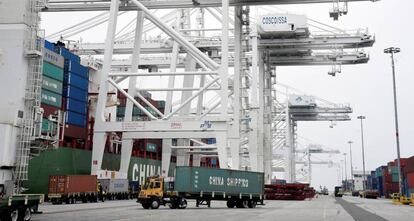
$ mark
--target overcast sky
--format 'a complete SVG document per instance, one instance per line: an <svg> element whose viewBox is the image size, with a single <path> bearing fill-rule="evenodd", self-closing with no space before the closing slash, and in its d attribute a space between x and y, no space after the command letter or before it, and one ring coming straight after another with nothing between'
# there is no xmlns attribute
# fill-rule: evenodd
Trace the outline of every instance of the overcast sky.
<svg viewBox="0 0 414 221"><path fill-rule="evenodd" d="M368 28L370 33L375 35L376 42L373 48L368 48L370 59L368 64L349 66L342 66L342 72L335 77L328 75L329 66L311 67L279 67L277 73L278 80L313 95L338 103L348 103L353 107L352 122L340 122L332 129L327 122L300 122L298 128L299 135L308 138L298 140L305 146L310 143L322 145L343 151L349 151L348 140L354 141L353 150L354 167L361 171L362 165L360 130L360 124L356 117L364 114L367 118L364 125L366 154L366 170L371 170L392 160L396 157L392 88L391 63L389 56L383 53L384 48L392 46L400 47L402 52L396 56L397 78L399 112L401 151L402 157L414 156L414 122L413 110L414 106L413 84L414 80L410 55L414 48L411 35L413 26L411 17L414 7L414 2L407 0L383 0L378 2L362 2L350 3L348 15L340 17L339 21L333 21L328 14L331 4L281 6L279 7L296 13L304 14L313 19L344 29ZM97 14L95 11L87 13L66 13L64 18L61 13L48 13L42 15L42 27L46 30L46 34L50 34L79 21ZM337 182L337 170L326 166L314 166L313 181L315 186L326 185L331 189ZM105 31L104 28L91 30L80 35L85 40L103 42ZM317 156L321 160L328 160L330 156ZM344 156L331 158L338 162Z"/></svg>

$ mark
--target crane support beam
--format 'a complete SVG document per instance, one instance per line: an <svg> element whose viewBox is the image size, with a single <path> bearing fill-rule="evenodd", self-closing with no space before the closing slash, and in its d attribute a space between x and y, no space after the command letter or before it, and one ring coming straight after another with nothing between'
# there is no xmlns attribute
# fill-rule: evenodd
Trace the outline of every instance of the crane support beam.
<svg viewBox="0 0 414 221"><path fill-rule="evenodd" d="M49 0L45 8L42 9L43 12L62 12L85 11L108 11L110 6L110 0ZM191 0L177 0L173 1L169 0L158 0L156 1L140 1L147 9L172 9L183 8L206 7L221 7L222 3L222 0L199 0L195 1ZM332 0L229 0L230 6L257 5L272 5L295 4L303 4L326 3L332 3ZM139 10L139 8L130 2L125 2L119 6L119 11L132 11ZM341 2L356 2L369 1L374 2L378 0L338 0Z"/></svg>

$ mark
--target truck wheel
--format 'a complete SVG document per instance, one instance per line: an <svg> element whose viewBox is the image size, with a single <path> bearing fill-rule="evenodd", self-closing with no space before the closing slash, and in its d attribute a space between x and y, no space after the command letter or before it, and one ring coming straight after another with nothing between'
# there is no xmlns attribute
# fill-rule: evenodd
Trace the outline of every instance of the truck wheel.
<svg viewBox="0 0 414 221"><path fill-rule="evenodd" d="M257 202L252 200L248 202L248 207L251 208L256 208Z"/></svg>
<svg viewBox="0 0 414 221"><path fill-rule="evenodd" d="M18 214L17 221L30 221L31 219L31 212L30 208L24 207L26 208L22 208L18 210Z"/></svg>
<svg viewBox="0 0 414 221"><path fill-rule="evenodd" d="M228 208L234 208L235 206L235 202L231 200L228 200L227 203L226 202Z"/></svg>
<svg viewBox="0 0 414 221"><path fill-rule="evenodd" d="M151 208L154 209L158 209L160 205L160 203L158 199L153 199L151 203Z"/></svg>

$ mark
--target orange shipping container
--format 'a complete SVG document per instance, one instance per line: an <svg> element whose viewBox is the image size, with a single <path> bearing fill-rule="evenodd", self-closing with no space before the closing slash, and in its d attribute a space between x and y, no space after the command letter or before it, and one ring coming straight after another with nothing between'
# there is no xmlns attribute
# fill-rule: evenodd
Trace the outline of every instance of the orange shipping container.
<svg viewBox="0 0 414 221"><path fill-rule="evenodd" d="M64 194L81 193L85 193L96 192L97 190L97 176L95 175L64 175L62 176L50 176L49 181L49 194Z"/></svg>

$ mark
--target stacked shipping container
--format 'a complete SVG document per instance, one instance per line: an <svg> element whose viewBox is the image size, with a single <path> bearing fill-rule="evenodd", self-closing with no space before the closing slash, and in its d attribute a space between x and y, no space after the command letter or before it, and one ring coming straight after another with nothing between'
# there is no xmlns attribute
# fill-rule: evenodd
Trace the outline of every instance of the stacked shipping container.
<svg viewBox="0 0 414 221"><path fill-rule="evenodd" d="M412 194L414 194L414 156L410 158L407 158L406 160L406 164L403 170L404 175L405 179L406 189L405 187L406 193L409 197Z"/></svg>
<svg viewBox="0 0 414 221"><path fill-rule="evenodd" d="M162 140L158 139L141 139L139 140L134 140L133 147L132 156L136 157L140 157L148 159L161 160L162 144ZM118 93L117 98L119 102L119 106L117 108L117 121L121 121L124 119L125 115L127 99L122 93ZM142 91L141 95L145 98L155 107L161 112L164 113L165 105L165 101L158 101L152 99L152 95L148 92ZM132 121L141 120L148 120L148 118L139 108L134 105L132 113ZM158 114L153 110L145 103L137 97L135 97L135 100L148 110L151 113L156 116ZM106 152L111 152L110 148L106 148Z"/></svg>
<svg viewBox="0 0 414 221"><path fill-rule="evenodd" d="M378 191L380 197L390 198L391 193L399 193L399 177L398 173L397 160L395 160L390 162L385 166L378 167L375 171L372 171L370 176L368 176L367 185L368 189L373 189ZM414 193L414 156L410 158L400 158L401 165L402 187L404 195L409 196Z"/></svg>
<svg viewBox="0 0 414 221"><path fill-rule="evenodd" d="M45 49L43 73L42 102L45 117L56 113L59 109L65 112L64 143L63 145L68 146L79 147L79 139L85 140L87 132L86 125L87 119L89 72L88 68L80 65L80 57L72 53L65 48L63 44L54 44L45 40Z"/></svg>
<svg viewBox="0 0 414 221"><path fill-rule="evenodd" d="M42 123L42 134L49 133L51 135L55 135L56 128L53 128L52 124L48 119L50 115L55 115L62 106L62 99L63 77L64 61L63 57L55 52L54 45L46 41L44 50L43 51L43 64L42 81L41 102L41 106L44 110L43 118Z"/></svg>

